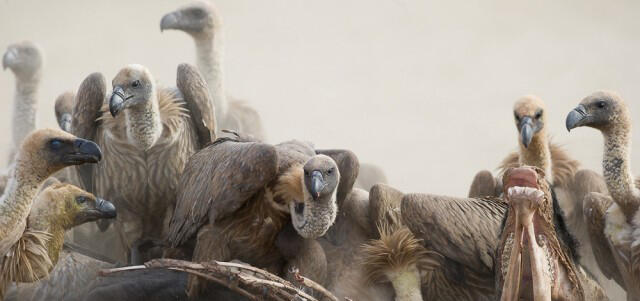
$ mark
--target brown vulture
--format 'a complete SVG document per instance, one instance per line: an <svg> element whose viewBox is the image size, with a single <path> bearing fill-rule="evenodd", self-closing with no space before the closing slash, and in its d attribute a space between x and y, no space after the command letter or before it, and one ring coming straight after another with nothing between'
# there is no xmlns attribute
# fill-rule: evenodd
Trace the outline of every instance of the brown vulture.
<svg viewBox="0 0 640 301"><path fill-rule="evenodd" d="M21 295L22 301L28 292L34 292L35 288L48 284L53 286L49 289L56 290L56 297L49 295L49 299L40 300L63 300L63 295L75 285L82 284L63 280L78 280L73 273L67 272L66 278L55 274L66 274L58 270L66 270L68 252L63 250L65 231L84 223L104 218L114 218L116 214L115 208L110 202L97 198L89 193L69 184L54 184L39 193L28 216L26 229L19 241L12 248L4 259L0 275L0 283L14 282L33 283L18 287L24 291ZM83 286L75 286L76 290Z"/></svg>
<svg viewBox="0 0 640 301"><path fill-rule="evenodd" d="M604 138L603 173L609 194L593 193L589 194L585 205L586 211L585 221L588 227L596 259L604 273L609 277L614 279L627 289L627 300L640 300L640 238L638 210L640 203L640 192L635 179L631 172L630 150L631 140L631 115L627 106L621 97L614 92L600 91L592 94L583 99L577 107L569 113L566 119L566 126L568 130L585 126L599 130Z"/></svg>
<svg viewBox="0 0 640 301"><path fill-rule="evenodd" d="M100 196L113 200L119 211L115 224L121 250L116 259L122 262L141 263L162 254L157 245L165 236L167 223L174 206L180 175L189 157L214 139L215 125L214 112L206 84L196 69L186 64L180 64L177 69L177 88L159 88L148 69L140 65L130 65L121 69L112 81L113 91L104 104L107 97L104 77L98 73L91 74L83 82L78 90L72 120L72 133L93 140L103 148L105 159L97 166L89 166L77 169L79 178L85 188ZM109 242L113 250L119 242Z"/></svg>
<svg viewBox="0 0 640 301"><path fill-rule="evenodd" d="M287 261L295 260L296 254L283 254L278 248L287 249L288 238L296 239L296 235L284 234L277 238L281 231L292 230L307 240L323 236L336 219L338 204L342 203L351 190L358 174L358 159L352 152L344 150L317 150L309 143L295 140L273 145L250 141L238 138L222 138L192 156L186 166L180 182L176 207L170 225L167 241L172 247L181 247L196 238L193 261L198 262L213 260L228 261L235 259L266 269L281 276ZM190 279L190 295L197 295L202 291L196 279ZM323 275L305 275L313 279ZM310 246L316 252L318 246ZM317 267L311 270L323 272Z"/></svg>

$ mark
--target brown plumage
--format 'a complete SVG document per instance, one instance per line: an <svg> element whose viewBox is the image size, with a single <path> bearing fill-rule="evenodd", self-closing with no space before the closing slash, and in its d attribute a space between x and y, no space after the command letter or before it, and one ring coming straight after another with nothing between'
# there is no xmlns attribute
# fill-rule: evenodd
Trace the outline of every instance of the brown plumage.
<svg viewBox="0 0 640 301"><path fill-rule="evenodd" d="M570 185L573 181L574 176L579 169L580 164L577 160L572 159L563 147L557 144L549 143L549 148L551 159L551 171L553 175L554 185L565 186ZM499 174L503 174L507 169L520 166L521 164L519 161L520 154L517 152L513 152L506 157L498 166Z"/></svg>
<svg viewBox="0 0 640 301"><path fill-rule="evenodd" d="M138 263L160 255L155 250L141 253L134 247L149 241L160 241L164 236L167 222L174 204L180 175L189 157L215 137L215 123L212 105L206 84L194 67L182 64L177 69L177 89L167 89L157 88L152 76L147 69L139 65L131 65L123 68L113 80L114 91L111 95L108 108L104 103L106 96L105 79L99 74L93 74L86 78L78 91L72 123L72 131L80 136L94 139L104 150L105 160L96 167L79 168L78 172L83 185L97 194L113 200L119 209L119 215L116 221L116 228L123 240L119 246L125 249L116 257L123 261L127 259Z"/></svg>
<svg viewBox="0 0 640 301"><path fill-rule="evenodd" d="M112 204L96 197L72 185L66 184L54 184L39 193L29 214L25 231L18 241L10 250L4 258L0 275L0 283L4 288L8 282L34 282L46 278L57 263L62 250L65 231L83 223L94 221L101 218L113 218L116 214L115 209Z"/></svg>
<svg viewBox="0 0 640 301"><path fill-rule="evenodd" d="M630 151L631 135L631 115L627 106L620 96L612 92L600 91L592 94L583 99L578 106L567 115L566 124L568 130L583 126L595 128L603 134L604 140L603 172L610 197L602 194L591 193L588 198L593 209L588 213L595 217L594 221L588 225L592 241L600 245L593 250L601 253L596 256L601 266L609 266L607 275L617 280L621 278L627 291L627 299L632 300L640 299L640 238L636 230L640 224L638 209L640 205L640 190L636 187L637 181L631 173ZM604 216L602 212L611 203ZM617 266L617 271L611 267ZM603 217L605 222L601 224Z"/></svg>
<svg viewBox="0 0 640 301"><path fill-rule="evenodd" d="M254 142L243 142L229 138L222 138L192 156L184 171L179 188L177 205L173 215L167 240L172 247L179 247L196 237L196 244L193 261L218 260L226 261L237 259L266 269L281 275L283 260L275 244L276 236L290 219L296 232L304 238L313 238L323 235L334 222L338 205L350 191L357 176L357 158L349 151L316 151L309 143L290 141L273 146ZM197 294L199 286L195 280L190 286L191 293Z"/></svg>

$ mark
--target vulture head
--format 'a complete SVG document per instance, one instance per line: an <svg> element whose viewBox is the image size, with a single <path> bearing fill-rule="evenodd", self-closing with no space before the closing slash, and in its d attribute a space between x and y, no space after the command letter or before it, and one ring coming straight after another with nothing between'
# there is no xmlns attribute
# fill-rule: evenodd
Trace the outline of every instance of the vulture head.
<svg viewBox="0 0 640 301"><path fill-rule="evenodd" d="M520 141L525 148L527 148L531 142L534 136L538 134L544 128L545 116L545 105L539 97L531 95L527 95L517 101L514 106L514 115L516 126L520 135Z"/></svg>
<svg viewBox="0 0 640 301"><path fill-rule="evenodd" d="M592 94L583 99L578 106L569 113L566 119L566 126L569 131L575 128L585 126L591 127L605 132L612 129L627 126L630 122L630 114L626 105L620 96L612 92L600 91Z"/></svg>
<svg viewBox="0 0 640 301"><path fill-rule="evenodd" d="M61 129L67 132L70 132L71 128L72 115L73 105L75 94L69 91L62 94L56 99L55 104L55 111L56 119Z"/></svg>
<svg viewBox="0 0 640 301"><path fill-rule="evenodd" d="M41 216L46 219L56 219L53 221L49 221L62 227L66 230L82 224L100 219L108 219L116 217L116 209L111 202L96 197L92 194L70 184L60 183L47 187L42 193L44 197L38 198L43 201L35 202L31 215L37 216Z"/></svg>
<svg viewBox="0 0 640 301"><path fill-rule="evenodd" d="M2 59L2 63L3 69L10 68L17 78L26 79L32 78L38 75L43 63L43 58L41 54L41 51L37 45L29 41L24 41L9 46Z"/></svg>
<svg viewBox="0 0 640 301"><path fill-rule="evenodd" d="M102 152L97 144L91 141L79 138L62 130L52 129L41 129L31 133L25 140L21 146L17 156L16 165L22 165L26 168L25 173L40 176L43 180L55 172L65 167L73 165L78 165L86 163L96 163L102 159Z"/></svg>
<svg viewBox="0 0 640 301"><path fill-rule="evenodd" d="M304 197L302 202L294 201L289 204L289 208L293 225L297 232L304 238L316 238L324 235L334 222L337 214L337 202L336 198L337 190L340 179L340 174L337 165L334 160L325 155L316 155L307 161L303 167L303 193Z"/></svg>
<svg viewBox="0 0 640 301"><path fill-rule="evenodd" d="M163 16L160 26L161 31L168 30L180 30L193 36L213 36L214 30L220 27L219 19L213 5L203 1L199 1L180 8Z"/></svg>
<svg viewBox="0 0 640 301"><path fill-rule="evenodd" d="M132 110L144 108L147 103L155 100L155 83L152 75L144 66L133 64L122 68L112 81L113 91L109 103L109 109L114 118L122 111L130 109Z"/></svg>

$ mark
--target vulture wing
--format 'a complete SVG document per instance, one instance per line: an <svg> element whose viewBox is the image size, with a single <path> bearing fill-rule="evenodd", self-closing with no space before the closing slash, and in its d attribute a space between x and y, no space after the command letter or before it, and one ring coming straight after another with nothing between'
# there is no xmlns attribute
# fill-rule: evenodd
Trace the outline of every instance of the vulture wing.
<svg viewBox="0 0 640 301"><path fill-rule="evenodd" d="M369 208L371 225L372 229L377 229L377 227L388 227L390 232L399 229L402 225L401 206L404 193L389 186L384 184L376 184L371 188L369 196ZM376 238L380 238L379 232L375 230L376 234Z"/></svg>
<svg viewBox="0 0 640 301"><path fill-rule="evenodd" d="M584 211L584 217L594 256L603 274L609 279L613 278L618 284L624 288L624 282L614 258L614 256L610 248L610 244L604 233L606 222L606 211L613 202L612 198L604 194L595 192L587 194L583 201Z"/></svg>
<svg viewBox="0 0 640 301"><path fill-rule="evenodd" d="M236 142L226 138L222 138L192 156L184 169L178 190L177 204L169 228L168 242L174 247L180 246L194 235L207 221L212 222L228 216L240 208L252 197L272 181L277 175L278 170L277 166L278 160L275 148L269 144Z"/></svg>
<svg viewBox="0 0 640 301"><path fill-rule="evenodd" d="M426 247L435 251L481 274L493 271L495 254L500 240L501 223L506 215L507 204L498 199L476 199L460 198L423 194L406 194L402 201L401 208L402 220L414 234L416 238L422 239Z"/></svg>
<svg viewBox="0 0 640 301"><path fill-rule="evenodd" d="M73 111L71 133L78 137L94 141L96 140L96 134L99 124L97 120L101 113L101 109L106 97L106 82L104 76L100 73L92 73L82 82L78 90ZM84 164L75 167L78 175L78 180L86 191L94 191L92 179L93 164Z"/></svg>
<svg viewBox="0 0 640 301"><path fill-rule="evenodd" d="M215 131L217 126L214 113L213 103L206 83L195 67L187 64L179 64L177 71L177 87L183 95L185 103L191 117L191 120L195 127L198 138L200 143L198 147L203 147L215 140Z"/></svg>
<svg viewBox="0 0 640 301"><path fill-rule="evenodd" d="M337 164L340 174L340 181L337 193L337 201L339 205L344 201L349 193L352 189L358 176L360 163L356 155L352 152L348 150L316 150L316 154L322 154L331 157Z"/></svg>

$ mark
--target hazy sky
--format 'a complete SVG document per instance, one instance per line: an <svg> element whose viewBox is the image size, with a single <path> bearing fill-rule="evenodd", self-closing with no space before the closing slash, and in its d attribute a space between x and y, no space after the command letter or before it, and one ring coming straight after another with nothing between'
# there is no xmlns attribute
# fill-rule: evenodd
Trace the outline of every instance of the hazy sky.
<svg viewBox="0 0 640 301"><path fill-rule="evenodd" d="M523 94L537 94L548 104L548 131L588 168L601 171L602 137L596 130L578 129L569 135L564 127L564 116L585 96L598 89L616 90L625 98L635 117L640 111L640 65L637 55L640 51L640 1L540 1L524 4L520 1L447 1L431 2L416 0L284 1L219 0L215 2L225 22L227 91L232 95L246 100L261 113L270 143L295 138L309 140L324 148L347 148L356 152L362 162L376 163L386 171L392 185L405 191L465 195L474 174L481 169L494 169L508 151L516 150L517 132L513 121L512 104ZM109 81L122 66L137 62L148 67L162 85L174 85L176 64L194 61L194 48L190 37L180 31L159 32L159 22L162 15L188 2L180 1L80 1L0 0L0 50L13 42L29 39L39 44L47 55L39 102L38 121L39 127L55 127L53 104L57 94L74 89L91 72L102 71ZM4 159L10 146L10 118L14 89L14 79L10 71L0 72L0 100L5 108L0 110L0 158ZM640 175L640 150L633 153L635 172ZM640 118L635 118L634 127L639 128Z"/></svg>

